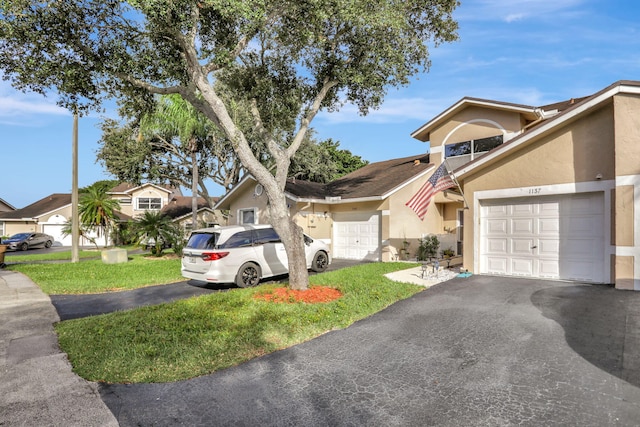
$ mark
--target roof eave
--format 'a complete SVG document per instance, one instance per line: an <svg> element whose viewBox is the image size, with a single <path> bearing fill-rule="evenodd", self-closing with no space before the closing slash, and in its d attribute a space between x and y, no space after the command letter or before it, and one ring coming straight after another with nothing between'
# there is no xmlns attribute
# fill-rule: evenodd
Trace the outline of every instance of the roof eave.
<svg viewBox="0 0 640 427"><path fill-rule="evenodd" d="M640 95L640 86L623 82L617 82L592 96L573 108L550 119L528 132L517 137L476 160L464 165L455 171L455 176L461 178L497 160L532 141L552 131L563 124L607 101L614 96L620 93L626 93Z"/></svg>
<svg viewBox="0 0 640 427"><path fill-rule="evenodd" d="M427 142L429 139L428 135L433 128L439 124L447 120L449 116L468 106L478 106L511 111L523 114L536 114L536 108L531 106L526 106L522 105L505 103L494 101L475 98L465 97L460 100L425 124L411 133L410 136L423 142Z"/></svg>

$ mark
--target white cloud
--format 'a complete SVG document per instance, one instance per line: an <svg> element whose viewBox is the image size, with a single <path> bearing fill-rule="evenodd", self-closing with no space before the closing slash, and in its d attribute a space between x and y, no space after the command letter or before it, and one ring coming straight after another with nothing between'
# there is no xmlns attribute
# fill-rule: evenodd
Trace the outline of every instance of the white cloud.
<svg viewBox="0 0 640 427"><path fill-rule="evenodd" d="M37 114L58 115L69 115L68 111L52 103L48 103L33 99L21 99L10 96L0 96L0 118L12 117Z"/></svg>
<svg viewBox="0 0 640 427"><path fill-rule="evenodd" d="M365 116L360 115L356 106L352 104L347 104L338 111L331 113L324 112L318 115L318 120L325 124L364 123L401 123L417 119L421 120L431 115L439 110L439 104L424 98L414 97L410 98L388 98L378 110L372 110Z"/></svg>
<svg viewBox="0 0 640 427"><path fill-rule="evenodd" d="M457 17L462 20L499 20L509 23L542 16L550 16L562 12L572 12L573 9L585 3L585 0L479 0L473 3L462 2L458 10Z"/></svg>
<svg viewBox="0 0 640 427"><path fill-rule="evenodd" d="M61 116L70 114L67 110L58 106L50 99L36 93L25 93L17 91L7 81L0 81L0 123L5 124L23 126L33 126L35 121L44 116Z"/></svg>

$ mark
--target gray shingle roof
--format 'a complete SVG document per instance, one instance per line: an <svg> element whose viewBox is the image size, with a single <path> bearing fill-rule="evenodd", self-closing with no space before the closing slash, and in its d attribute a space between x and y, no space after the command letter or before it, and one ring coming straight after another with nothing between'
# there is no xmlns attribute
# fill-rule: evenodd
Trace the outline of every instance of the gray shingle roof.
<svg viewBox="0 0 640 427"><path fill-rule="evenodd" d="M191 207L192 200L192 196L177 196L172 198L170 202L162 208L161 212L174 219L182 216L192 212L192 205ZM197 208L200 209L208 206L204 198L199 197L197 203ZM214 199L214 204L216 201Z"/></svg>
<svg viewBox="0 0 640 427"><path fill-rule="evenodd" d="M313 198L338 197L342 199L351 199L382 196L418 174L434 166L429 161L429 154L420 154L413 156L373 163L367 165L339 179L326 184L322 184L296 180L288 180L285 190L289 193L300 198Z"/></svg>
<svg viewBox="0 0 640 427"><path fill-rule="evenodd" d="M10 219L33 218L71 204L71 194L63 193L56 193L45 197L23 208L18 210L0 213L0 219Z"/></svg>

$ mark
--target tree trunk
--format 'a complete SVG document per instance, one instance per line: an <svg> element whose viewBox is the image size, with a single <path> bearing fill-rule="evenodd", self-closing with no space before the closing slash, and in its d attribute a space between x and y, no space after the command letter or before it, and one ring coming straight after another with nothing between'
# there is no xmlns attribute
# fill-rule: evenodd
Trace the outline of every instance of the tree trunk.
<svg viewBox="0 0 640 427"><path fill-rule="evenodd" d="M273 153L277 163L276 177L255 157L249 144L244 135L232 120L222 101L215 92L204 75L194 75L194 79L204 102L191 94L185 93L189 101L204 114L221 127L232 143L234 151L244 166L264 188L268 202L271 223L283 242L288 257L289 271L289 285L291 289L304 290L308 289L309 283L309 276L307 272L302 229L289 217L289 211L284 190L289 161L283 153ZM199 70L199 66L192 66L191 71Z"/></svg>
<svg viewBox="0 0 640 427"><path fill-rule="evenodd" d="M269 212L271 223L283 242L287 254L289 269L289 285L291 289L300 290L307 290L309 285L309 276L306 264L305 248L302 228L297 225L290 217L286 208L286 203L284 203L284 209L282 209L282 204L269 204Z"/></svg>
<svg viewBox="0 0 640 427"><path fill-rule="evenodd" d="M198 195L198 187L199 175L197 159L197 150L193 147L191 148L192 164L192 222L192 230L198 229L197 225ZM193 146L194 145L192 141Z"/></svg>

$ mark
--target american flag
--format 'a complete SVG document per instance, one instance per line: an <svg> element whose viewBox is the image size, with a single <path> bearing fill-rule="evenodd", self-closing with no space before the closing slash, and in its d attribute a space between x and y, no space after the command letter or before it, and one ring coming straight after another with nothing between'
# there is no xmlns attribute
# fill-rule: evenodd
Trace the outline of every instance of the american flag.
<svg viewBox="0 0 640 427"><path fill-rule="evenodd" d="M450 176L444 163L442 163L427 181L420 189L406 204L406 206L410 207L418 216L422 221L426 213L429 205L433 196L440 191L456 186L456 184Z"/></svg>

